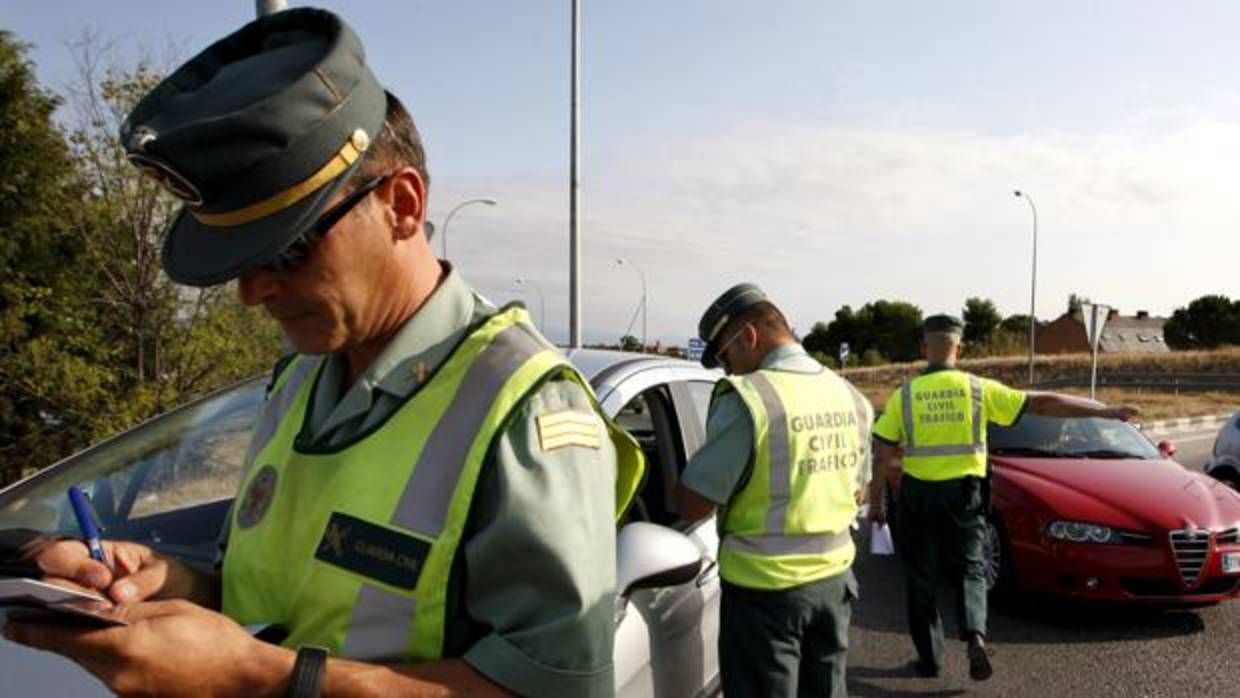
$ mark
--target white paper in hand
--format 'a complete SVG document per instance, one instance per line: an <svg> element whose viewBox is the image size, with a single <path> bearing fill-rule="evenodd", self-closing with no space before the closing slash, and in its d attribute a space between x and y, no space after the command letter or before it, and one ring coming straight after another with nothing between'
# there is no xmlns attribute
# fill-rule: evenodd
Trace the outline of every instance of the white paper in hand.
<svg viewBox="0 0 1240 698"><path fill-rule="evenodd" d="M893 555L895 551L890 529L887 524L880 524L876 522L872 522L871 528L870 545L870 552L874 555Z"/></svg>

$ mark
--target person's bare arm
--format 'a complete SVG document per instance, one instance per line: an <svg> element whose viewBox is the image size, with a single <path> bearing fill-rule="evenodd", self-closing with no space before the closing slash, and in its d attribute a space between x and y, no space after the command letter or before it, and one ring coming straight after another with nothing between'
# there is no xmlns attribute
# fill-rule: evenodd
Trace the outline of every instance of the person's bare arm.
<svg viewBox="0 0 1240 698"><path fill-rule="evenodd" d="M117 607L116 614L131 624L100 629L67 627L12 621L4 627L4 635L13 641L67 656L84 667L120 696L151 695L153 686L161 696L187 697L243 695L261 697L286 696L295 658L292 650L260 642L229 618L184 601L158 601ZM459 696L495 698L513 695L484 676L462 660L453 659L407 664L377 664L329 658L321 695L331 698L363 698L397 696L420 698Z"/></svg>
<svg viewBox="0 0 1240 698"><path fill-rule="evenodd" d="M875 438L874 443L874 471L873 478L870 483L870 502L868 516L870 520L881 525L887 522L888 514L885 510L885 491L888 470L898 455L900 449Z"/></svg>
<svg viewBox="0 0 1240 698"><path fill-rule="evenodd" d="M1027 394L1025 410L1027 414L1061 418L1086 417L1096 417L1124 421L1128 421L1139 414L1139 409L1129 405L1109 406L1084 398L1059 393L1041 392L1031 392Z"/></svg>
<svg viewBox="0 0 1240 698"><path fill-rule="evenodd" d="M370 664L345 660L329 660L324 682L323 697L328 698L381 698L387 696L408 696L412 698L462 696L481 698L499 698L513 695L472 668L467 662L456 658L416 664L390 665Z"/></svg>
<svg viewBox="0 0 1240 698"><path fill-rule="evenodd" d="M681 517L687 521L698 521L711 515L716 510L716 504L694 491L686 487L682 484L678 484L675 491L676 504Z"/></svg>

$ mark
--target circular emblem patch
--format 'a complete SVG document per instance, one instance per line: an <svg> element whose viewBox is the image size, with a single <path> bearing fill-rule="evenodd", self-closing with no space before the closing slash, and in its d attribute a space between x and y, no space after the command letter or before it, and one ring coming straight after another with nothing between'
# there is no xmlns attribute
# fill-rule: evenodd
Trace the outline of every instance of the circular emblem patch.
<svg viewBox="0 0 1240 698"><path fill-rule="evenodd" d="M131 152L127 154L128 160L143 173L153 178L165 189L191 207L201 206L204 202L203 196L195 186L183 175L176 171L168 164L145 155Z"/></svg>
<svg viewBox="0 0 1240 698"><path fill-rule="evenodd" d="M278 474L274 466L268 465L263 467L251 481L245 492L235 517L240 528L250 528L262 520L269 508L275 492L278 478Z"/></svg>

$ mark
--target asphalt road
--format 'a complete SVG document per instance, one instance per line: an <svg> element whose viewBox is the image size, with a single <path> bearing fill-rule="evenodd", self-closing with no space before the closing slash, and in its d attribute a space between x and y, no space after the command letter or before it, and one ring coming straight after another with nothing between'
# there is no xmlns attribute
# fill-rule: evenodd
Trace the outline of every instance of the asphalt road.
<svg viewBox="0 0 1240 698"><path fill-rule="evenodd" d="M1034 597L1020 597L991 609L990 636L995 675L981 684L968 679L963 642L948 640L944 675L936 679L917 678L908 666L915 653L905 631L902 572L895 557L875 557L862 550L855 565L862 596L854 610L850 644L849 690L851 696L1121 696L1128 698L1155 696L1240 696L1240 675L1231 668L1240 647L1240 600L1200 609L1153 610L1140 608L1084 606ZM1177 461L1199 471L1208 457L1216 430L1172 434L1178 449ZM949 639L955 632L954 605L944 596L940 605Z"/></svg>

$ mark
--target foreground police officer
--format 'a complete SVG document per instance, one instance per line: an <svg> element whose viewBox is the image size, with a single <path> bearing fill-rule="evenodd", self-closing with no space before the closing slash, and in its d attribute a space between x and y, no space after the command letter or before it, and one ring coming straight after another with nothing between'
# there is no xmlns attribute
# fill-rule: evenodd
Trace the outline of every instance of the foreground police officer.
<svg viewBox="0 0 1240 698"><path fill-rule="evenodd" d="M811 358L797 342L780 310L753 284L740 284L726 291L703 315L698 332L707 345L702 360L707 367L723 366L729 375L716 385L708 417L706 442L686 466L676 496L683 517L695 521L719 509L720 546L719 563L723 584L719 654L724 694L731 698L761 698L845 696L846 655L851 604L858 594L851 567L855 552L849 531L871 471L869 433L873 408L853 386Z"/></svg>
<svg viewBox="0 0 1240 698"><path fill-rule="evenodd" d="M986 441L987 423L1012 426L1024 413L1055 417L1094 417L1127 420L1138 414L1132 406L1108 407L1076 397L1047 393L1028 393L955 369L962 343L963 322L949 315L934 315L925 320L923 349L928 365L924 372L891 394L874 429L876 447L876 476L871 484L870 509L872 520L885 523L884 491L887 469L902 451L903 473L898 502L896 535L905 570L908 624L918 656L913 668L922 676L938 676L942 669L943 633L937 606L937 585L941 569L956 576L958 624L967 649L971 679L985 680L993 673L986 645L987 591L984 573L983 544L989 500Z"/></svg>
<svg viewBox="0 0 1240 698"><path fill-rule="evenodd" d="M434 258L424 233L428 181L420 139L407 112L370 74L358 38L336 15L297 8L260 19L203 51L147 95L129 116L121 137L131 159L186 202L164 245L164 268L178 282L202 286L238 279L243 302L265 306L298 352L278 370L254 433L219 575L201 573L134 543L108 543L115 571L86 558L81 543L57 542L37 555L43 569L132 603L121 609L128 627L86 630L12 624L6 631L20 642L66 654L118 692L166 695L319 695L459 695L605 696L613 694L614 509L636 487L642 466L637 445L602 418L584 381L535 330L522 308L497 310L469 288L456 270ZM239 624L276 623L288 629L283 648L256 641Z"/></svg>

